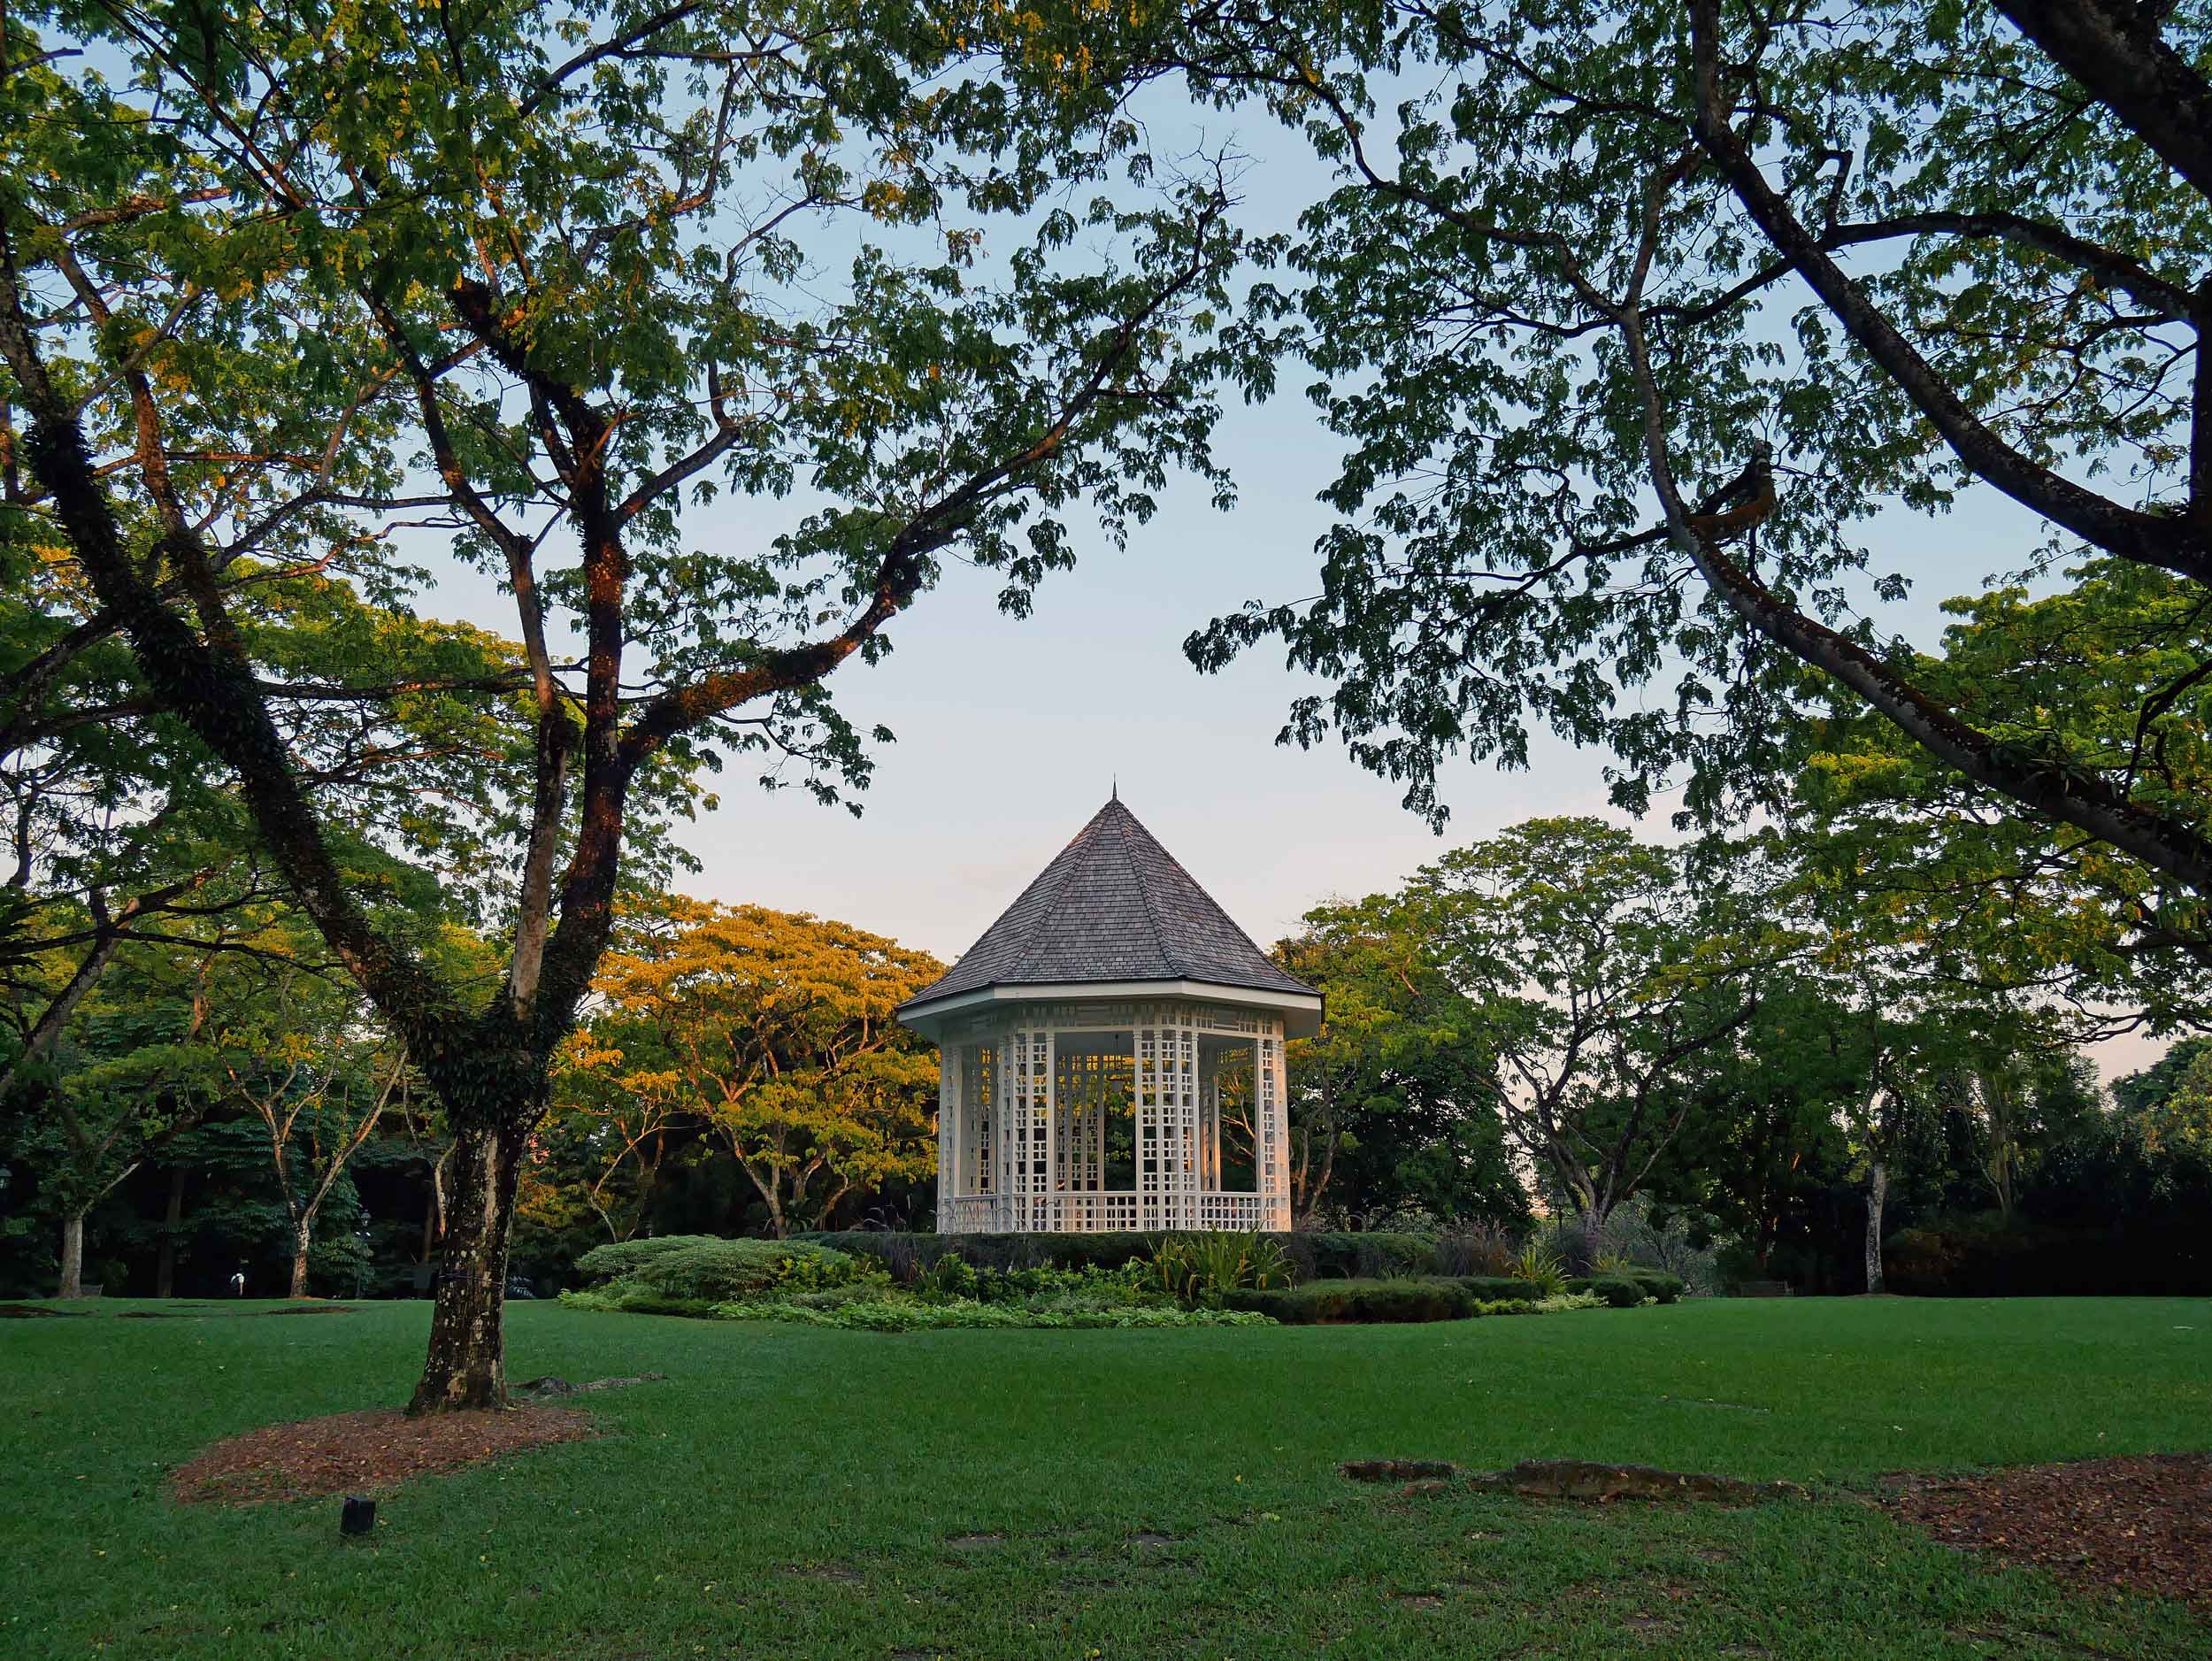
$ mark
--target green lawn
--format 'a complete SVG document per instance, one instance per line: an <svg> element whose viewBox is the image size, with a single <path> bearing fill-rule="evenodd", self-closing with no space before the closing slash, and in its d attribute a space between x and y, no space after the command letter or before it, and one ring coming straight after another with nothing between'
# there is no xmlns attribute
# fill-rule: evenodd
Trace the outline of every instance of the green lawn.
<svg viewBox="0 0 2212 1661"><path fill-rule="evenodd" d="M401 1401L424 1342L427 1305L398 1303L317 1318L0 1320L0 1655L650 1657L696 1656L1241 1657L1332 1656L2204 1657L2212 1628L2169 1601L2073 1589L2037 1573L1974 1562L1906 1533L1849 1490L1878 1473L2212 1446L2212 1303L2163 1300L1950 1302L1737 1301L1413 1327L874 1334L511 1308L513 1375L668 1373L670 1380L589 1399L606 1435L410 1487L386 1499L373 1543L341 1544L334 1501L241 1509L174 1504L164 1474L211 1440L257 1424ZM1442 1457L1488 1467L1537 1455L1632 1460L1822 1485L1816 1502L1746 1510L1586 1508L1461 1496L1413 1501L1340 1480L1338 1460L1380 1454Z"/></svg>

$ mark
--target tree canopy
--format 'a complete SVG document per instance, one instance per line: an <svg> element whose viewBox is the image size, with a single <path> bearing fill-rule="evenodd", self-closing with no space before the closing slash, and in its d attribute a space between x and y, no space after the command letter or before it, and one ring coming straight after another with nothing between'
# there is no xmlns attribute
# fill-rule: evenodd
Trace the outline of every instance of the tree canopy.
<svg viewBox="0 0 2212 1661"><path fill-rule="evenodd" d="M561 1105L613 1123L618 1162L649 1134L704 1136L726 1145L758 1195L773 1234L826 1226L847 1195L927 1178L935 1171L936 1059L893 1018L895 1007L943 973L938 960L849 925L755 906L724 906L673 896L630 910L595 984L601 1004L586 1028L572 1039L558 1094Z"/></svg>
<svg viewBox="0 0 2212 1661"><path fill-rule="evenodd" d="M1296 248L1317 405L1348 445L1315 599L1255 604L1192 636L1190 655L1207 669L1268 638L1331 687L1296 704L1285 735L1310 744L1334 729L1364 764L1406 784L1408 804L1441 819L1436 768L1452 752L1525 765L1532 725L1613 750L1616 798L1640 809L1663 783L1686 782L1688 811L1710 822L1786 796L1793 718L1832 693L1888 724L1964 791L2053 825L2121 938L2202 942L2212 851L2191 742L2212 695L2200 621L2212 562L2212 384L2200 371L2208 311L2200 254L2212 224L2201 136L2212 94L2201 69L2212 12L2193 3L2139 12L2093 0L1770 11L1729 4L1393 4L1206 10L1170 54L1199 87L1225 101L1261 98L1338 167L1341 188L1308 211ZM1976 633L1940 660L1912 653L1881 620L1927 565L1912 549L1973 488L2002 493L2035 518L2010 560L2049 601L1998 590L1973 606ZM1908 529L1897 563L1875 559L1874 515ZM2070 609L2086 632L2051 633Z"/></svg>
<svg viewBox="0 0 2212 1661"><path fill-rule="evenodd" d="M452 1232L419 1410L499 1399L498 1300L517 1161L611 927L632 834L715 757L751 754L828 798L865 781L865 740L835 711L825 678L888 649L887 629L955 557L1002 571L1009 610L1070 557L1067 515L1079 509L1118 534L1179 466L1222 484L1206 445L1221 378L1263 382L1227 286L1242 252L1217 168L1155 168L1137 125L1059 30L1005 11L708 4L465 9L384 0L336 19L34 4L0 19L0 357L11 581L81 596L58 650L113 656L229 775L273 870L421 1068L453 1124L467 1227ZM368 750L403 749L408 711L504 709L524 738L445 808L496 852L493 913L511 942L499 984L447 979L360 903L305 738L325 708ZM435 578L413 564L434 537L445 560L488 574L511 600L511 649L494 673L451 659L402 679L324 648L288 654L252 627L250 596L269 580L310 573L374 606L402 606ZM803 493L784 531L700 537L692 513L720 491L755 504Z"/></svg>

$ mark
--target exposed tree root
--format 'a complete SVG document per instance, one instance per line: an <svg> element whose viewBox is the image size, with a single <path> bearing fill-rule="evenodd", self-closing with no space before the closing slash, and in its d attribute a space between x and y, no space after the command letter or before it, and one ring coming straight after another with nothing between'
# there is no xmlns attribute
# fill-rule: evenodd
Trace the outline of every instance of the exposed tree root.
<svg viewBox="0 0 2212 1661"><path fill-rule="evenodd" d="M1649 1466L1574 1460L1527 1460L1502 1472L1467 1473L1450 1462L1388 1459L1348 1462L1340 1467L1344 1476L1357 1481L1406 1483L1402 1492L1412 1497L1446 1493L1456 1480L1471 1490L1602 1503L1617 1500L1689 1501L1736 1504L1806 1497L1803 1488L1788 1482L1755 1482L1709 1473L1672 1472Z"/></svg>

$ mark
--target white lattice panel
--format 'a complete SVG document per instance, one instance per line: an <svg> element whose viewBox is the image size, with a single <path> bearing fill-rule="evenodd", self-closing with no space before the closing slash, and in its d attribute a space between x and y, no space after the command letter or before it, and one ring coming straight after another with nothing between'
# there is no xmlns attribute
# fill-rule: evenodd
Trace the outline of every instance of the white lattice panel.
<svg viewBox="0 0 2212 1661"><path fill-rule="evenodd" d="M979 1195L995 1193L995 1152L994 1128L996 1123L995 1045L987 1042L962 1045L961 1123L957 1134L959 1162L950 1166L941 1165L941 1187L946 1168L957 1173L955 1193Z"/></svg>
<svg viewBox="0 0 2212 1661"><path fill-rule="evenodd" d="M1169 1228L1244 1229L1288 1227L1287 1140L1280 1020L1242 1011L1163 1001L1002 1006L964 1027L956 1061L941 1072L941 1231L1116 1232ZM1251 1056L1256 1193L1223 1190L1221 1043L1231 1034L1251 1034L1251 1047L1232 1042L1230 1051ZM1107 1130L1118 1092L1125 1088L1133 1122L1134 1186L1126 1191L1107 1189Z"/></svg>
<svg viewBox="0 0 2212 1661"><path fill-rule="evenodd" d="M1279 1035L1264 1034L1256 1039L1254 1080L1255 1158L1263 1228L1286 1232L1290 1227L1288 1173L1288 1134L1285 1117L1286 1095L1282 1041Z"/></svg>
<svg viewBox="0 0 2212 1661"><path fill-rule="evenodd" d="M1210 1192L1199 1196L1199 1219L1197 1227L1206 1231L1241 1231L1259 1229L1263 1224L1261 1197L1256 1194Z"/></svg>
<svg viewBox="0 0 2212 1661"><path fill-rule="evenodd" d="M1053 1108L1056 1192L1096 1192L1104 1188L1108 1119L1114 1082L1127 1073L1128 1057L1089 1046L1076 1037L1055 1043Z"/></svg>

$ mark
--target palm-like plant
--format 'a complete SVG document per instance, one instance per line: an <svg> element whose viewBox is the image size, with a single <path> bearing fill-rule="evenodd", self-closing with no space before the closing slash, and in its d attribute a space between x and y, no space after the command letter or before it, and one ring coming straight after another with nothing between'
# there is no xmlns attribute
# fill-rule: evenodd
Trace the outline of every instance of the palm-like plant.
<svg viewBox="0 0 2212 1661"><path fill-rule="evenodd" d="M1565 1290L1566 1277L1564 1261L1555 1252L1539 1242L1531 1241L1522 1250L1513 1265L1513 1277L1540 1286L1545 1296L1557 1296Z"/></svg>
<svg viewBox="0 0 2212 1661"><path fill-rule="evenodd" d="M1263 1234L1218 1232L1172 1235L1156 1247L1150 1264L1163 1290L1187 1304L1214 1303L1226 1291L1247 1288L1261 1288L1288 1285L1293 1278L1288 1262L1279 1242Z"/></svg>

